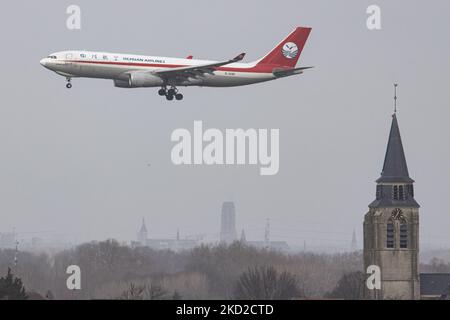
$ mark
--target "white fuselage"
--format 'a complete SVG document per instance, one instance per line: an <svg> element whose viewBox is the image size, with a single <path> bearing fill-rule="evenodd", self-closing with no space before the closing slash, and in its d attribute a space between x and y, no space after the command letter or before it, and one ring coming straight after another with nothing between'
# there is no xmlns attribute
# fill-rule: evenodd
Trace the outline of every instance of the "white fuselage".
<svg viewBox="0 0 450 320"><path fill-rule="evenodd" d="M42 65L62 76L69 78L82 77L89 78L110 79L115 81L116 85L122 83L125 85L129 80L130 74L138 72L147 72L151 74L152 71L163 70L167 70L192 66L199 66L214 63L213 61L134 55L130 54L120 54L100 52L78 51L64 51L52 54L48 57L41 60ZM175 79L165 80L163 85L223 87L239 86L273 80L277 78L273 73L270 66L261 66L255 63L232 63L218 68L210 73L193 76L187 79ZM146 87L160 87L162 84L156 81L154 84L146 85Z"/></svg>

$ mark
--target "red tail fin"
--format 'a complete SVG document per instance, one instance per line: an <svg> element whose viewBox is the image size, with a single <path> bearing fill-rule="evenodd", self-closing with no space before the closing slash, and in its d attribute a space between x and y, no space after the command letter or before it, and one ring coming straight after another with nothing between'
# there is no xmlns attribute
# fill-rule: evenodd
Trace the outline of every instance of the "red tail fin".
<svg viewBox="0 0 450 320"><path fill-rule="evenodd" d="M298 61L307 40L312 29L310 28L298 27L283 41L274 49L267 55L261 60L260 60L258 64L270 64L280 66L295 67Z"/></svg>

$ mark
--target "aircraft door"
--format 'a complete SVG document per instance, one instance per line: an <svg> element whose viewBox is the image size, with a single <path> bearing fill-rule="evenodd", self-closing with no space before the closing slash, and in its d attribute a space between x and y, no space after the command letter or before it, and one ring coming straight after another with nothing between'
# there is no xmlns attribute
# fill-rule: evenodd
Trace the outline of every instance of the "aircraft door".
<svg viewBox="0 0 450 320"><path fill-rule="evenodd" d="M73 54L71 53L67 53L65 57L65 63L66 65L70 65L72 64L71 60L73 59Z"/></svg>
<svg viewBox="0 0 450 320"><path fill-rule="evenodd" d="M71 67L72 63L70 61L72 58L72 54L66 53L63 58L61 62L61 67L63 67L64 72L71 72Z"/></svg>

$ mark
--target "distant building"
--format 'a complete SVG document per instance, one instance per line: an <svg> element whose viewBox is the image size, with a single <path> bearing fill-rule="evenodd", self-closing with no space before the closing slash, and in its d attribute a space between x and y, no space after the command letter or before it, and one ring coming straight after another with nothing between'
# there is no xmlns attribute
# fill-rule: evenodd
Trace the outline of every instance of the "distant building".
<svg viewBox="0 0 450 320"><path fill-rule="evenodd" d="M34 248L40 248L44 246L45 244L45 243L44 239L43 239L39 237L32 237L31 242L31 246Z"/></svg>
<svg viewBox="0 0 450 320"><path fill-rule="evenodd" d="M189 250L194 248L198 245L197 241L188 239L181 239L180 237L179 230L177 230L177 234L175 238L171 239L154 239L148 238L148 231L145 223L145 219L143 219L142 224L137 235L137 241L132 241L131 243L132 247L148 247L157 250L171 250L176 252L185 250Z"/></svg>
<svg viewBox="0 0 450 320"><path fill-rule="evenodd" d="M3 249L11 249L15 248L16 242L16 237L15 233L0 233L0 248Z"/></svg>
<svg viewBox="0 0 450 320"><path fill-rule="evenodd" d="M198 246L197 241L193 240L185 239L148 239L146 245L148 247L157 250L169 250L177 252L185 250L189 250L193 249Z"/></svg>
<svg viewBox="0 0 450 320"><path fill-rule="evenodd" d="M143 246L145 246L147 242L148 237L148 233L145 222L145 221L144 217L142 220L142 224L140 229L137 235L137 241Z"/></svg>
<svg viewBox="0 0 450 320"><path fill-rule="evenodd" d="M290 250L290 248L286 241L268 241L270 242L264 241L247 241L246 244L253 247L260 249L265 249L279 251L286 252Z"/></svg>
<svg viewBox="0 0 450 320"><path fill-rule="evenodd" d="M240 240L242 243L246 243L246 238L245 231L246 230L242 229Z"/></svg>
<svg viewBox="0 0 450 320"><path fill-rule="evenodd" d="M265 239L262 241L248 241L246 238L245 232L246 231L242 230L240 241L243 244L260 249L265 249L279 251L286 252L290 250L290 248L286 241L271 241L269 237L269 233L266 227L265 235Z"/></svg>
<svg viewBox="0 0 450 320"><path fill-rule="evenodd" d="M221 218L221 222L220 243L228 245L236 241L239 241L244 244L260 249L264 249L287 252L290 248L286 241L270 241L270 219L266 219L266 226L264 232L264 240L260 241L248 241L244 229L242 229L240 238L239 240L237 236L236 225L236 215L235 204L232 202L224 202L222 207Z"/></svg>
<svg viewBox="0 0 450 320"><path fill-rule="evenodd" d="M224 202L222 208L221 218L220 241L221 243L230 244L237 240L236 223L236 217L235 206L233 202Z"/></svg>

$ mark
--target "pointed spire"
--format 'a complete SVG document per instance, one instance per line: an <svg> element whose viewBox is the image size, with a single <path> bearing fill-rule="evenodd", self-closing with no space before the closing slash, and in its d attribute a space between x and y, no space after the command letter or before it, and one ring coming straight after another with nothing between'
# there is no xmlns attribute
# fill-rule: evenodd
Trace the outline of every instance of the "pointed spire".
<svg viewBox="0 0 450 320"><path fill-rule="evenodd" d="M420 206L414 198L414 180L410 178L403 146L397 119L397 115L395 112L392 116L392 123L382 172L380 177L377 181L376 198L369 206L370 208L391 207L408 207L419 208Z"/></svg>
<svg viewBox="0 0 450 320"><path fill-rule="evenodd" d="M396 114L394 112L387 148L383 168L381 176L377 181L379 183L393 183L395 182L412 183L414 182L409 176L406 160L403 147L399 128Z"/></svg>
<svg viewBox="0 0 450 320"><path fill-rule="evenodd" d="M357 251L357 243L356 232L354 228L353 231L351 246L351 250L352 252Z"/></svg>
<svg viewBox="0 0 450 320"><path fill-rule="evenodd" d="M137 234L137 239L140 244L140 245L145 246L147 243L148 236L147 229L145 224L145 220L143 217L142 222L142 224L140 229L138 233Z"/></svg>
<svg viewBox="0 0 450 320"><path fill-rule="evenodd" d="M143 218L142 221L141 230L140 228L140 233L144 233L143 232L147 233L147 230L145 222L145 218Z"/></svg>
<svg viewBox="0 0 450 320"><path fill-rule="evenodd" d="M242 229L240 241L243 243L247 242L246 241L246 238L245 231L246 230Z"/></svg>
<svg viewBox="0 0 450 320"><path fill-rule="evenodd" d="M394 94L395 92L394 97L394 114L398 113L397 112L397 98L398 100L397 93L397 89L398 85L396 82L394 85Z"/></svg>
<svg viewBox="0 0 450 320"><path fill-rule="evenodd" d="M265 242L268 243L270 242L270 220L271 219L267 218L266 223L264 239Z"/></svg>

